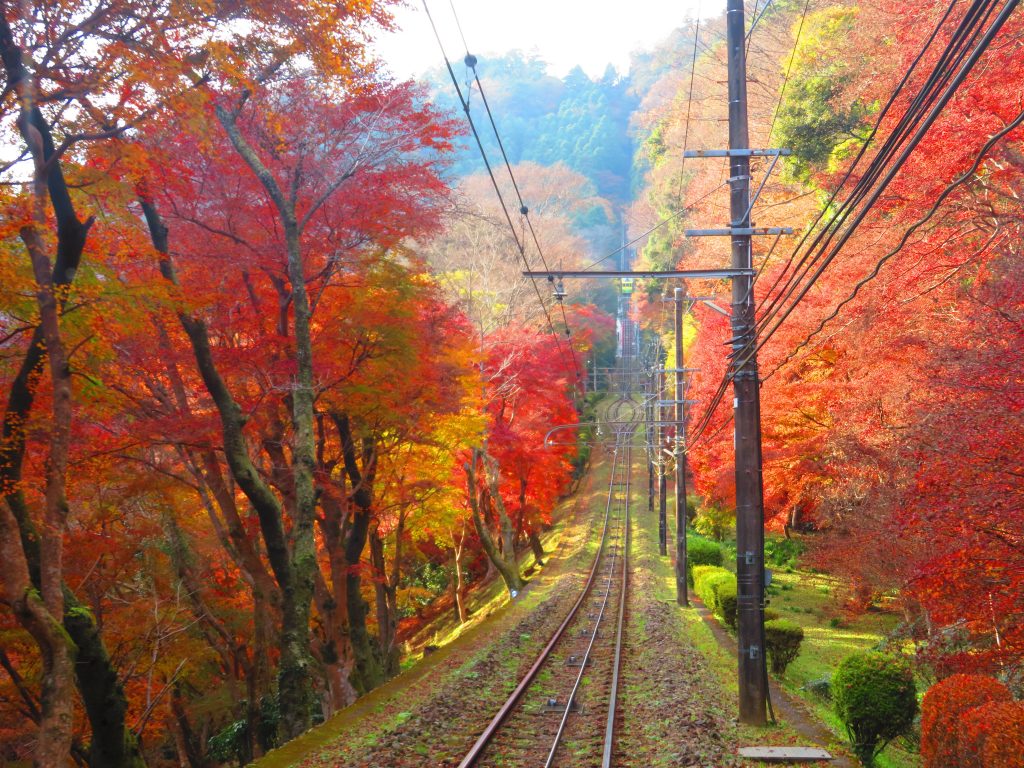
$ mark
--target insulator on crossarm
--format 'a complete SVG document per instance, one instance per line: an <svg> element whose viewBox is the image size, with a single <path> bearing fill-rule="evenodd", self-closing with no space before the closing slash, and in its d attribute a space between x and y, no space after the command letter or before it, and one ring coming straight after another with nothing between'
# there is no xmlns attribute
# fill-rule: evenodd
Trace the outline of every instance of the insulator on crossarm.
<svg viewBox="0 0 1024 768"><path fill-rule="evenodd" d="M554 299L558 302L562 302L566 295L563 282L561 278L559 278L555 281L553 295Z"/></svg>

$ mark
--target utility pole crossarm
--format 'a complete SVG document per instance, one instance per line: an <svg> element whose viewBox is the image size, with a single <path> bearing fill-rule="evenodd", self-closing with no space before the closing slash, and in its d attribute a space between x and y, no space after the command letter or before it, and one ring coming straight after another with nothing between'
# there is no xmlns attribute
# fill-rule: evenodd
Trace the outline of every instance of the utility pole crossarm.
<svg viewBox="0 0 1024 768"><path fill-rule="evenodd" d="M788 156L792 154L791 149L737 149L719 150L688 150L684 152L684 158L690 158L755 157L769 157Z"/></svg>
<svg viewBox="0 0 1024 768"><path fill-rule="evenodd" d="M793 233L793 228L789 227L733 227L731 228L699 229L691 229L685 230L685 236L690 237L723 236L788 235Z"/></svg>
<svg viewBox="0 0 1024 768"><path fill-rule="evenodd" d="M580 278L619 279L624 278L663 279L728 279L742 277L753 277L756 272L752 269L723 268L717 269L676 270L598 271L573 270L565 271L523 271L522 276L529 278Z"/></svg>

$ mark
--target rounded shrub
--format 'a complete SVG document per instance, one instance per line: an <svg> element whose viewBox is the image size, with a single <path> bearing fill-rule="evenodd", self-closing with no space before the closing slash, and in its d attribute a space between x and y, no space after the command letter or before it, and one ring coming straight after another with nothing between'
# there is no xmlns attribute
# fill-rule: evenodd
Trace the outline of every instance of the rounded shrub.
<svg viewBox="0 0 1024 768"><path fill-rule="evenodd" d="M773 674L780 676L784 675L786 668L798 655L804 635L803 628L794 622L784 619L774 619L765 622L765 645L769 663Z"/></svg>
<svg viewBox="0 0 1024 768"><path fill-rule="evenodd" d="M989 733L982 746L980 765L984 768L1001 768L1024 764L1024 702L1008 702L1004 701L988 705L992 708L987 712Z"/></svg>
<svg viewBox="0 0 1024 768"><path fill-rule="evenodd" d="M921 753L923 760L923 768L951 768L957 765L958 753L958 723L962 713L986 703L1009 701L1013 698L1006 686L990 676L973 674L955 674L931 686L923 697L921 711Z"/></svg>
<svg viewBox="0 0 1024 768"><path fill-rule="evenodd" d="M687 538L687 569L689 582L692 586L695 582L694 568L702 566L722 566L723 560L722 548L714 542L698 538Z"/></svg>
<svg viewBox="0 0 1024 768"><path fill-rule="evenodd" d="M873 766L876 757L892 739L911 730L917 708L916 691L910 667L905 660L878 652L866 652L850 655L840 664L833 678L833 701L835 712L844 724L855 754L864 766Z"/></svg>

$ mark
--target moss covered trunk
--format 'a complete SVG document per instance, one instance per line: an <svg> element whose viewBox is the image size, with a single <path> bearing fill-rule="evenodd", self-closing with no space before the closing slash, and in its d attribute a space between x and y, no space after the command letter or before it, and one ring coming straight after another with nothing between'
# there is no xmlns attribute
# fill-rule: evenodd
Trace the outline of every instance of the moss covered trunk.
<svg viewBox="0 0 1024 768"><path fill-rule="evenodd" d="M487 557L501 576L510 594L518 592L526 584L519 572L514 546L514 528L500 496L497 462L480 449L474 449L470 461L465 467L467 475L467 491L471 509L473 522ZM489 499L498 516L501 541L501 546L496 542L483 518L482 512L483 498ZM486 484L481 488L477 478L477 465L482 465L485 474Z"/></svg>

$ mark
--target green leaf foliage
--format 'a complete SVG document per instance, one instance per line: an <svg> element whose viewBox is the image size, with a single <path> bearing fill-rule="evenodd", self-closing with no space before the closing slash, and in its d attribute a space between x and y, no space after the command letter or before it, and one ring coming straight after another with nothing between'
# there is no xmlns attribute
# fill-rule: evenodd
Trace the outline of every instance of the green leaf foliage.
<svg viewBox="0 0 1024 768"><path fill-rule="evenodd" d="M719 589L724 585L730 585L735 593L736 578L734 574L723 568L715 566L696 566L694 574L694 590L706 607L721 618L719 599Z"/></svg>
<svg viewBox="0 0 1024 768"><path fill-rule="evenodd" d="M798 655L804 635L803 628L794 622L784 619L765 620L765 646L772 672L780 676L784 674L787 667Z"/></svg>
<svg viewBox="0 0 1024 768"><path fill-rule="evenodd" d="M737 610L737 586L735 577L728 579L723 579L717 588L716 597L716 614L725 624L729 629L735 632L737 628L738 615Z"/></svg>
<svg viewBox="0 0 1024 768"><path fill-rule="evenodd" d="M702 535L718 541L722 541L735 530L736 519L734 510L721 508L716 506L701 506L694 521L694 529Z"/></svg>
<svg viewBox="0 0 1024 768"><path fill-rule="evenodd" d="M850 75L850 65L840 57L841 44L855 20L857 10L846 7L833 7L808 15L800 41L792 53L790 79L778 115L774 136L775 145L791 148L794 154L787 160L787 173L794 179L806 182L816 172L827 169L833 159L840 159L852 146L858 146L862 138L860 130L874 106L856 102L844 104L841 98Z"/></svg>
<svg viewBox="0 0 1024 768"><path fill-rule="evenodd" d="M701 565L721 566L723 562L723 555L721 547L714 542L694 537L688 537L687 544L687 564L688 580L691 586L694 584L694 577L693 568Z"/></svg>
<svg viewBox="0 0 1024 768"><path fill-rule="evenodd" d="M876 757L891 740L909 731L912 726L917 709L916 689L910 668L905 660L878 652L866 652L850 655L839 665L832 682L834 710L846 728L854 752L865 766L873 766Z"/></svg>

